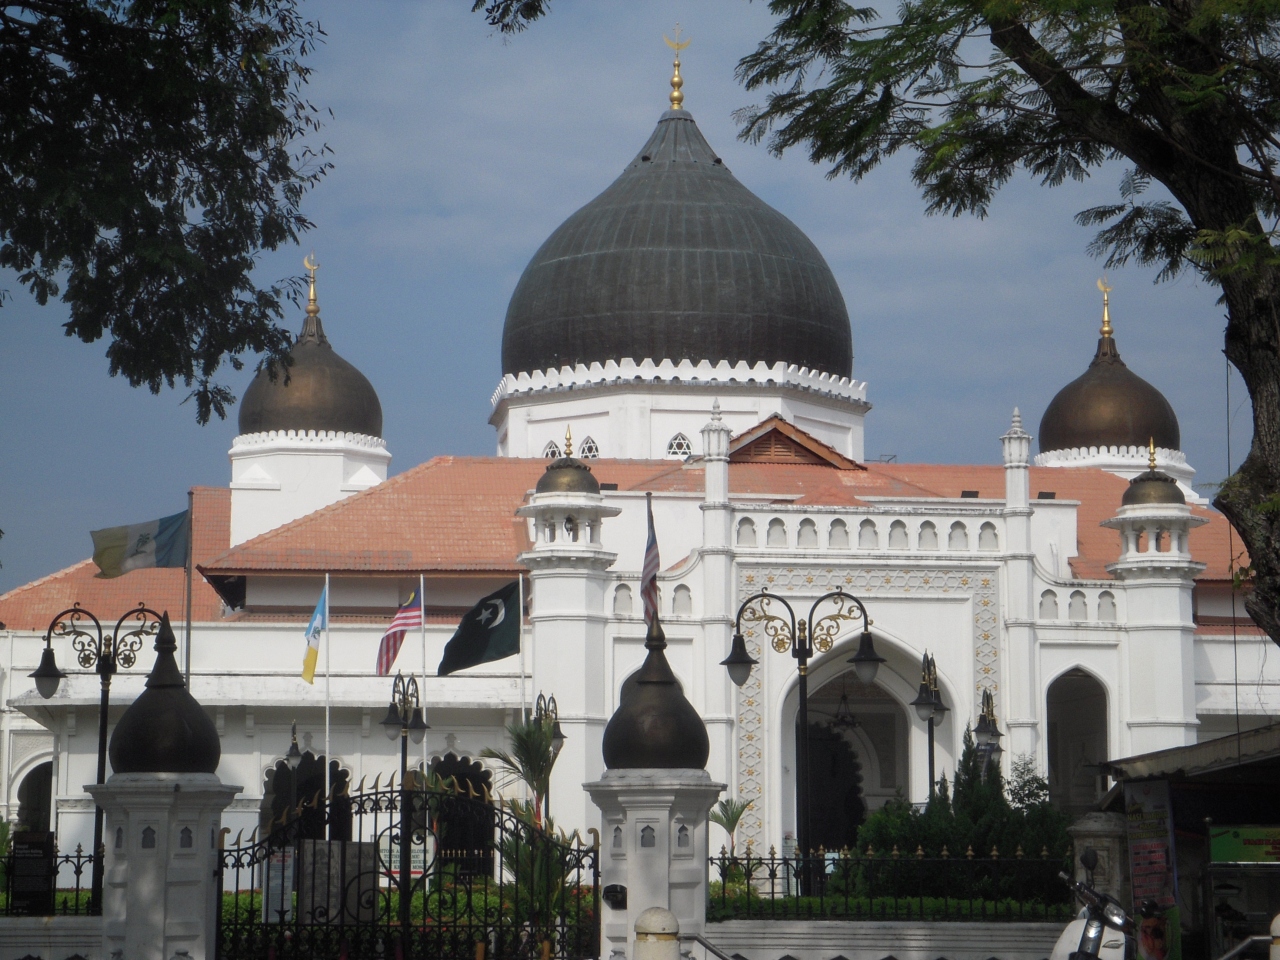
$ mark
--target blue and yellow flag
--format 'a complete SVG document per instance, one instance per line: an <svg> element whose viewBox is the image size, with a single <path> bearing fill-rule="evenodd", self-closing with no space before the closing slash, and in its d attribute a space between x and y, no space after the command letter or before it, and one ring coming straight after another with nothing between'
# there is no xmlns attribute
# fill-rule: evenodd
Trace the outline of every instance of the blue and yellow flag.
<svg viewBox="0 0 1280 960"><path fill-rule="evenodd" d="M327 584L322 592L307 629L306 636L307 644L301 676L308 684L313 684L318 658L320 639L321 635L327 628Z"/></svg>

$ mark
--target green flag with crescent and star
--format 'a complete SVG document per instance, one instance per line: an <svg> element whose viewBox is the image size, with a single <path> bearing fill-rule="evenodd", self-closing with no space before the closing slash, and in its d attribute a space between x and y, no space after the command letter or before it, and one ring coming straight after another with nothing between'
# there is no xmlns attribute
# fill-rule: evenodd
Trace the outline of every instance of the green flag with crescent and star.
<svg viewBox="0 0 1280 960"><path fill-rule="evenodd" d="M438 676L444 676L468 667L505 658L519 652L522 615L519 609L519 582L515 581L483 598L464 615L455 633L446 645L443 657L438 669Z"/></svg>

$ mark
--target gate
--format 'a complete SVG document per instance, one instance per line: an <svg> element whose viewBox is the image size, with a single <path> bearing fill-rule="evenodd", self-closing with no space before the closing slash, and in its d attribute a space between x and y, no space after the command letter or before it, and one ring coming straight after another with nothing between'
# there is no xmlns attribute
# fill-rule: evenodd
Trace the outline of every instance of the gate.
<svg viewBox="0 0 1280 960"><path fill-rule="evenodd" d="M598 842L585 846L578 837L555 837L535 823L520 803L505 809L484 798L455 791L450 783L341 795L295 808L263 838L224 848L219 857L218 960L452 960L545 960L587 960L598 956L599 906Z"/></svg>

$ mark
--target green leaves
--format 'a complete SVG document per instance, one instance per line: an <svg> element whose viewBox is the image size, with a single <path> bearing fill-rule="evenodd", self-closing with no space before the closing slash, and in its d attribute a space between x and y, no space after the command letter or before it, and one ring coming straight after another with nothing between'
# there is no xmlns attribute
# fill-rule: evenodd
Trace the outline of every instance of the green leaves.
<svg viewBox="0 0 1280 960"><path fill-rule="evenodd" d="M310 71L303 61L323 35L318 25L302 20L295 0L46 0L39 4L0 3L0 85L7 93L0 114L0 165L7 187L0 195L0 266L12 269L41 304L58 295L71 307L66 333L90 344L106 336L110 373L155 392L180 382L191 389L200 423L224 414L235 397L215 379L224 361L238 370L247 351L282 362L292 338L278 325L289 284L260 287L251 278L261 252L294 242L310 225L300 211L301 196L328 171L327 148L305 143L319 128L319 112L300 95Z"/></svg>

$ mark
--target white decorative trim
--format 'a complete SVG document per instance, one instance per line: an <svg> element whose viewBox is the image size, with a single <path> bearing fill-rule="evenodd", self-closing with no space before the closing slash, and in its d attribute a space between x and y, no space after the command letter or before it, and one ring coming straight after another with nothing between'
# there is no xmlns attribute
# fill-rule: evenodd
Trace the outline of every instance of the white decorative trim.
<svg viewBox="0 0 1280 960"><path fill-rule="evenodd" d="M367 435L332 431L289 431L270 431L239 435L233 439L232 453L237 452L237 448L265 445L282 442L295 444L324 445L348 444L371 449L382 450L386 445L384 439Z"/></svg>
<svg viewBox="0 0 1280 960"><path fill-rule="evenodd" d="M629 357L619 361L599 362L504 376L491 396L491 404L495 409L507 398L515 395L623 383L679 382L683 384L743 384L784 386L861 404L866 404L866 383L781 362L771 364L721 361L714 364L705 359L695 363L687 359L675 363L668 359L656 363L650 358L638 363Z"/></svg>
<svg viewBox="0 0 1280 960"><path fill-rule="evenodd" d="M1093 446L1085 448L1071 448L1042 452L1033 459L1036 466L1051 466L1074 465L1075 461L1095 460L1101 458L1119 458L1139 460L1145 466L1148 462L1149 448L1137 446ZM1157 467L1166 464L1175 466L1186 465L1186 457L1182 451L1156 447Z"/></svg>

